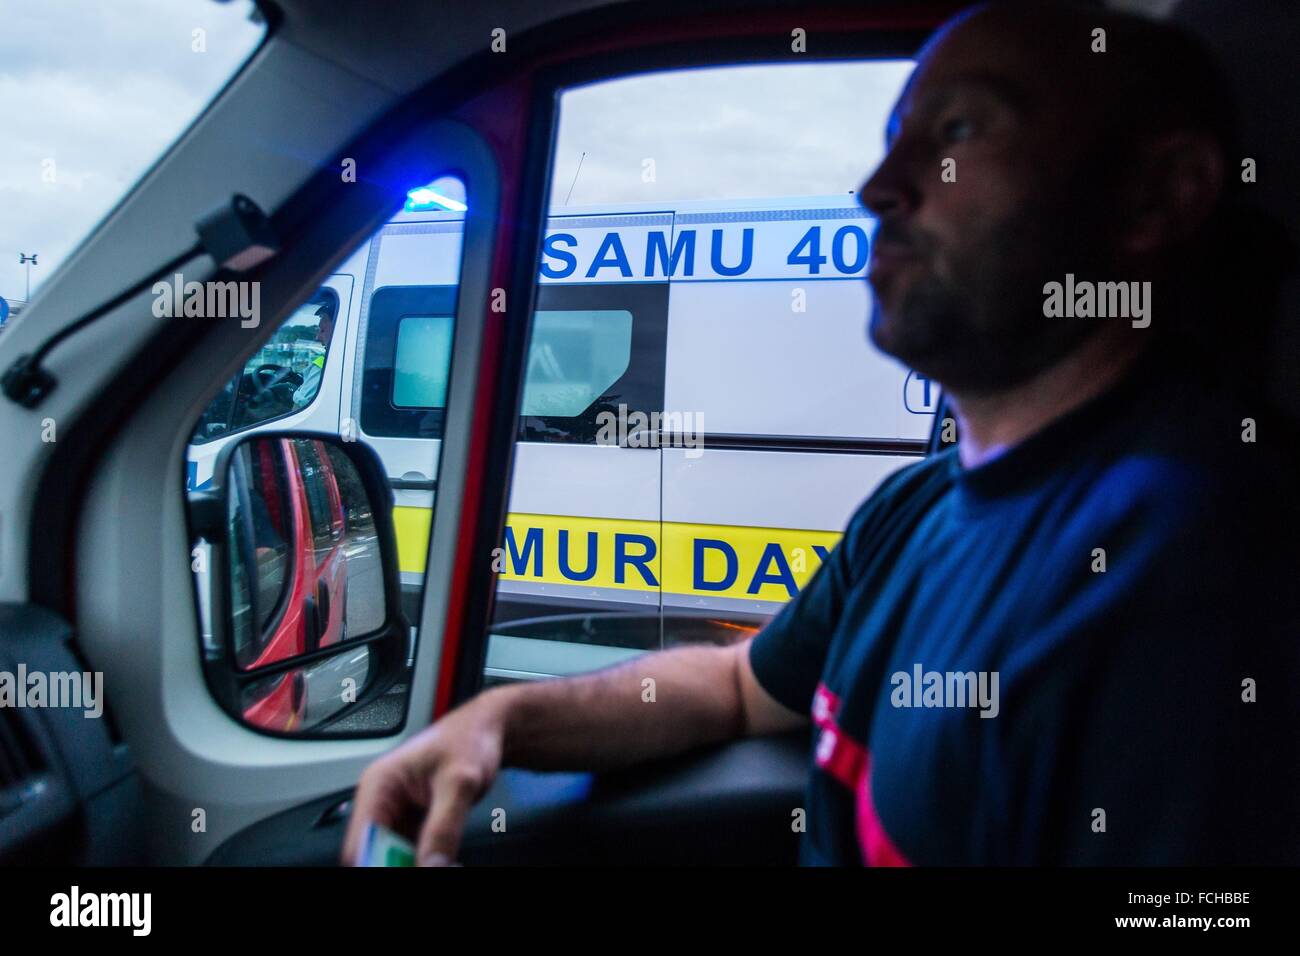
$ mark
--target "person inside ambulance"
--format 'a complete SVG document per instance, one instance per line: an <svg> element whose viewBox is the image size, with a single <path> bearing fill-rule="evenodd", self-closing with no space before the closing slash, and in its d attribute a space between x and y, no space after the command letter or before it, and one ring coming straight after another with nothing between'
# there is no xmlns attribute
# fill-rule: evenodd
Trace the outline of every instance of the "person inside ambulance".
<svg viewBox="0 0 1300 956"><path fill-rule="evenodd" d="M1202 47L1173 28L1118 14L1033 3L980 6L950 21L927 43L887 125L887 154L859 191L879 226L870 255L871 340L905 364L943 384L958 443L892 475L863 503L813 580L755 637L735 646L668 649L589 676L489 689L374 763L361 777L342 859L353 861L365 826L422 817L416 852L426 865L454 862L467 812L503 767L605 770L739 737L810 725L810 769L802 859L809 864L983 865L1300 863L1296 527L1294 438L1221 361L1263 316L1246 304L1265 281L1231 279L1236 266L1263 261L1235 209L1240 166L1226 81ZM655 680L655 703L642 701L643 680Z"/></svg>
<svg viewBox="0 0 1300 956"><path fill-rule="evenodd" d="M302 381L293 394L291 407L295 410L305 407L314 399L320 387L326 355L334 329L334 311L328 304L323 304L317 309L318 323L314 341L322 347L321 351L313 357L302 374Z"/></svg>

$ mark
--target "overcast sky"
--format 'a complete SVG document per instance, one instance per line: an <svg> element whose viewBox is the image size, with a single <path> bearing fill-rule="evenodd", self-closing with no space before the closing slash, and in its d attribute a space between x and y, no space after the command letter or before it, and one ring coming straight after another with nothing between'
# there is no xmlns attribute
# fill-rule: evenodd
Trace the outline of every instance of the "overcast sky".
<svg viewBox="0 0 1300 956"><path fill-rule="evenodd" d="M0 295L13 301L24 297L24 272L17 253L39 253L39 265L31 272L34 290L205 106L256 45L263 28L248 21L249 4L190 0L9 0L0 37ZM576 89L563 97L553 199L555 206L630 201L848 194L881 157L884 119L911 66L904 61L874 63L761 66L649 75ZM194 52L193 30L205 29L206 52ZM653 180L643 173L653 160Z"/></svg>
<svg viewBox="0 0 1300 956"><path fill-rule="evenodd" d="M883 154L883 123L911 68L910 60L865 63L758 66L651 74L591 86L567 92L562 99L552 204L561 207L572 185L571 205L626 201L651 201L846 194L857 187ZM642 181L646 159L653 160L654 182Z"/></svg>
<svg viewBox="0 0 1300 956"><path fill-rule="evenodd" d="M24 268L18 264L18 252L40 254L31 278L34 289L186 127L249 54L262 34L261 26L248 22L249 2L220 4L207 0L5 0L0 23L0 297L21 300L24 294ZM195 29L205 29L206 53L193 51ZM55 181L44 181L51 170Z"/></svg>

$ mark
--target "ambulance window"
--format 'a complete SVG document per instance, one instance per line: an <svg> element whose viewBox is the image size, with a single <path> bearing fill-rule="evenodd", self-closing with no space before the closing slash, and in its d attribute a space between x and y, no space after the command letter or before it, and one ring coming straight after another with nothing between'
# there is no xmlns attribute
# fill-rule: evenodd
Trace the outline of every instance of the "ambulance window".
<svg viewBox="0 0 1300 956"><path fill-rule="evenodd" d="M608 390L627 369L631 355L632 314L624 310L538 311L530 350L522 407L522 415L577 417ZM393 371L392 404L398 408L441 408L445 406L450 361L452 317L448 316L404 316L398 321Z"/></svg>
<svg viewBox="0 0 1300 956"><path fill-rule="evenodd" d="M322 288L313 298L298 308L248 360L241 372L228 381L201 415L190 444L199 444L296 413L310 405L320 391L325 365L337 320L339 300L333 289Z"/></svg>
<svg viewBox="0 0 1300 956"><path fill-rule="evenodd" d="M441 439L451 353L453 320L457 287L407 284L379 287L371 296L363 318L364 336L359 396L360 428L366 435L385 438ZM379 261L384 262L384 249L396 248L395 243L381 246ZM427 238L438 239L442 234L436 233Z"/></svg>
<svg viewBox="0 0 1300 956"><path fill-rule="evenodd" d="M546 283L539 288L521 404L520 439L527 443L600 445L603 425L622 410L625 415L649 415L664 406L664 353L667 330L668 283L664 282ZM561 228L574 228L570 219Z"/></svg>
<svg viewBox="0 0 1300 956"><path fill-rule="evenodd" d="M538 308L528 355L521 409L521 437L530 442L596 445L601 415L621 406L647 414L662 407L668 287L664 282L618 283L545 284L538 292ZM410 285L381 287L371 297L366 326L361 391L361 429L372 437L440 439L448 383L455 288Z"/></svg>
<svg viewBox="0 0 1300 956"><path fill-rule="evenodd" d="M628 369L632 339L632 314L624 310L613 311L538 311L535 316L521 410L521 415L571 417L579 415L601 396Z"/></svg>
<svg viewBox="0 0 1300 956"><path fill-rule="evenodd" d="M392 405L401 408L440 408L445 407L452 341L452 316L404 316L398 324L394 362Z"/></svg>

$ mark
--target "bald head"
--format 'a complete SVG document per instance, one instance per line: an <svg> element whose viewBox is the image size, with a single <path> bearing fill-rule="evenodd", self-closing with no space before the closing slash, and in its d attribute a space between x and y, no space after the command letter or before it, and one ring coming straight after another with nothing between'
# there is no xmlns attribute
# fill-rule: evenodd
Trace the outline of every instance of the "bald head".
<svg viewBox="0 0 1300 956"><path fill-rule="evenodd" d="M1044 317L1043 287L1067 275L1102 282L1152 280L1175 266L1186 244L1200 233L1220 197L1231 123L1221 75L1196 43L1171 28L1137 18L1053 4L1004 3L979 6L944 25L926 45L888 123L886 158L860 191L863 203L880 219L868 277L876 294L870 334L880 347L955 391L994 392L1011 387L1054 363L1094 335L1113 337L1118 345L1128 334L1119 323Z"/></svg>
<svg viewBox="0 0 1300 956"><path fill-rule="evenodd" d="M1073 119L1075 129L1109 137L1182 129L1202 130L1229 148L1234 134L1233 109L1226 79L1215 59L1194 37L1168 24L1139 17L1079 5L1038 1L983 3L955 17L937 31L920 53L918 75L928 68L938 74L985 67L1019 80L1040 119L1050 122L1052 115Z"/></svg>

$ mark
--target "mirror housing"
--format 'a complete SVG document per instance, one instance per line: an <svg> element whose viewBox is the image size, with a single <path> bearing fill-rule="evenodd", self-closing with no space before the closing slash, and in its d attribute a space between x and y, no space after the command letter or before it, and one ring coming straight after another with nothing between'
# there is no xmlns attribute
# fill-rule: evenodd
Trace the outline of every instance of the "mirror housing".
<svg viewBox="0 0 1300 956"><path fill-rule="evenodd" d="M393 494L379 458L369 446L326 433L262 431L238 437L219 452L210 488L189 494L193 565L208 628L202 647L204 676L216 700L233 717L258 732L294 738L376 736L398 732L405 721L405 694L399 707L373 705L398 683L409 683L410 626L403 615L396 538L392 518ZM206 560L199 559L203 543L207 545Z"/></svg>

